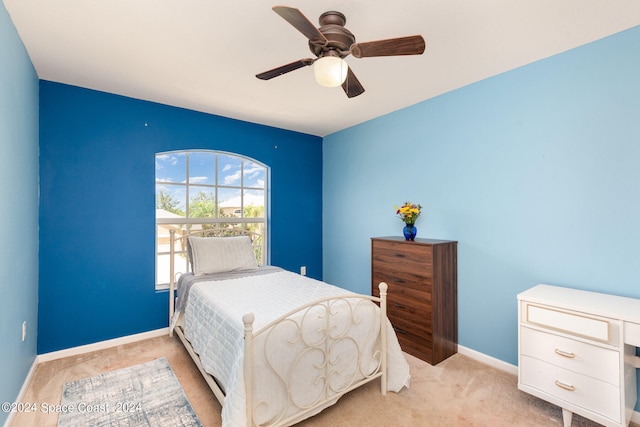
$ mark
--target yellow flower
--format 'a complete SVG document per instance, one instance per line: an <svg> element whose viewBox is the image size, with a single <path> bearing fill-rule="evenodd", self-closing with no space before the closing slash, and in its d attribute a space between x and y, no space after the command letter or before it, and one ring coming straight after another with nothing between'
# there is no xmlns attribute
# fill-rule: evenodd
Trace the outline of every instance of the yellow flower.
<svg viewBox="0 0 640 427"><path fill-rule="evenodd" d="M421 212L421 205L417 204L413 204L410 202L405 202L399 209L395 204L394 207L396 213L405 223L410 224L414 224Z"/></svg>

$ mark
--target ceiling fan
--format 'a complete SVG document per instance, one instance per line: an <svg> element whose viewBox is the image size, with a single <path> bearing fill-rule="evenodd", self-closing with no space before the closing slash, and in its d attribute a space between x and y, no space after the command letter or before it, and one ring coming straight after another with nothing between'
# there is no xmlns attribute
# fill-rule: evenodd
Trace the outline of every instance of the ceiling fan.
<svg viewBox="0 0 640 427"><path fill-rule="evenodd" d="M322 14L319 18L320 27L316 28L298 9L284 6L276 6L272 9L299 31L308 39L309 48L316 58L305 58L264 72L256 75L259 79L268 80L303 67L314 64L314 73L319 84L329 87L341 86L349 99L362 94L365 90L351 69L344 60L349 54L357 58L405 55L421 55L425 49L425 42L422 36L418 35L360 43L355 42L355 35L345 28L346 18L342 13L335 11L329 11Z"/></svg>

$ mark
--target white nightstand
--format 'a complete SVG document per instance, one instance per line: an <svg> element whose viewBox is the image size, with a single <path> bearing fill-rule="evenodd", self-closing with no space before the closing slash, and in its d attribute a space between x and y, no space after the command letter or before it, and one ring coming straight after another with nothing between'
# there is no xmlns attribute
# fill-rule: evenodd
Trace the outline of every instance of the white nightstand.
<svg viewBox="0 0 640 427"><path fill-rule="evenodd" d="M635 355L636 347L640 347L640 300L549 285L538 285L518 295L519 340L518 381L519 389L562 407L564 427L570 427L573 412L606 426L628 426L637 399L636 368L640 368L640 358Z"/></svg>

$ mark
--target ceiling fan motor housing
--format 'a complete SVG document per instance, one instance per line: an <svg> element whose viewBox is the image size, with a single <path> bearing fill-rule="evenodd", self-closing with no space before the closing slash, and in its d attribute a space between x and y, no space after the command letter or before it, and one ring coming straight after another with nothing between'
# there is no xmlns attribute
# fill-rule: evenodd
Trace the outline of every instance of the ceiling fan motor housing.
<svg viewBox="0 0 640 427"><path fill-rule="evenodd" d="M336 56L335 53L341 58L348 55L350 47L355 42L356 38L349 30L345 28L346 18L344 14L336 11L329 11L322 14L319 19L320 26L318 29L325 37L329 42L321 45L309 41L309 49L318 57L325 56L328 51L332 51L331 56Z"/></svg>

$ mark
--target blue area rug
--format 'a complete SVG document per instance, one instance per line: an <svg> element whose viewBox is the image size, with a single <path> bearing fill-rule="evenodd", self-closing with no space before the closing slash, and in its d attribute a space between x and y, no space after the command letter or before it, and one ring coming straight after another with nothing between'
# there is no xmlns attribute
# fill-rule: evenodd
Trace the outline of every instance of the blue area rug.
<svg viewBox="0 0 640 427"><path fill-rule="evenodd" d="M165 357L150 362L67 383L64 386L58 421L58 427L83 426L105 427L110 426L159 426L166 427L191 426L198 427L202 425Z"/></svg>

